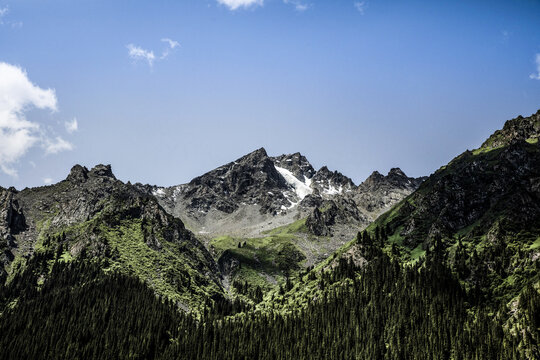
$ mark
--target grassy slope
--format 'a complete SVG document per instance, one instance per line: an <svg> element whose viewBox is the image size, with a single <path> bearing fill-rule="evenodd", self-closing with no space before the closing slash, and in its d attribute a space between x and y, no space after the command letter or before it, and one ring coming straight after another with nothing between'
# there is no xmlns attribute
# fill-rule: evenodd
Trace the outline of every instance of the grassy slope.
<svg viewBox="0 0 540 360"><path fill-rule="evenodd" d="M276 228L266 232L262 238L234 238L230 236L220 236L211 240L210 245L218 258L226 251L240 262L240 266L233 275L233 279L239 281L245 281L254 286L261 286L265 291L274 287L274 280L279 283L283 282L285 275L293 273L303 268L305 257L295 244L298 234L305 231L305 219L301 219L288 225Z"/></svg>
<svg viewBox="0 0 540 360"><path fill-rule="evenodd" d="M218 259L226 252L226 256L231 256L240 261L241 265L232 273L232 280L246 282L253 286L260 286L266 293L279 289L279 285L284 285L287 276L295 278L305 271L308 261L307 257L324 258L326 253L326 246L329 240L327 237L320 237L308 234L304 218L287 225L264 232L260 238L236 238L229 236L221 236L211 239L210 246ZM308 243L314 246L311 254L303 252L301 242Z"/></svg>
<svg viewBox="0 0 540 360"><path fill-rule="evenodd" d="M126 274L137 276L151 286L159 296L175 301L184 307L196 310L207 299L214 294L222 292L220 287L206 276L198 271L201 264L206 264L207 260L187 241L170 242L164 239L163 233L159 232L152 234L160 243L160 248L151 246L146 241L147 236L157 224L137 218L116 219L113 225L106 225L116 209L111 204L89 220L60 229L50 227L56 212L45 213L38 223L38 237L34 246L36 254L52 251L56 252L61 245L59 260L70 261L84 248L88 252L103 258L102 267L105 272L119 271ZM8 282L25 268L26 258L17 255L10 268ZM51 268L54 261L50 261Z"/></svg>
<svg viewBox="0 0 540 360"><path fill-rule="evenodd" d="M537 269L530 260L540 248L540 227L527 229L515 229L505 234L504 254L502 258L506 260L505 267L513 270L502 276L488 273L485 291L491 293L495 302L503 304L508 303L518 295L528 282L540 288L539 275ZM507 216L503 205L489 210L477 221L459 230L449 238L442 239L443 245L446 249L446 256L450 264L456 261L456 254L459 242L462 251L467 258L466 266L472 266L471 254L476 253L479 259L492 257L493 245L487 234L497 227ZM314 275L310 276L306 275L302 276L291 291L281 296L276 289L269 293L259 306L260 310L277 308L281 311L294 311L298 306L303 307L323 294L319 284L321 273L329 270L332 264L345 253L353 251L357 240L353 239L313 269ZM388 237L383 250L390 254L393 245L397 250L403 265L413 264L425 257L426 245L423 238L410 242L411 246L404 243L403 227L398 225ZM411 214L405 208L415 205L416 195L429 193L431 189L423 185L417 192L410 195L381 216L366 229L373 237L377 226L383 227L389 224L399 224ZM472 158L466 161L476 161L480 160L495 164L503 147L480 148L472 152ZM458 170L456 165L462 160L462 154L447 165L440 168L432 177L453 176ZM526 140L529 145L538 144L538 138ZM429 224L436 219L418 219ZM528 147L527 151L538 151L537 147ZM330 286L336 287L343 286L342 281ZM493 265L487 263L488 269Z"/></svg>

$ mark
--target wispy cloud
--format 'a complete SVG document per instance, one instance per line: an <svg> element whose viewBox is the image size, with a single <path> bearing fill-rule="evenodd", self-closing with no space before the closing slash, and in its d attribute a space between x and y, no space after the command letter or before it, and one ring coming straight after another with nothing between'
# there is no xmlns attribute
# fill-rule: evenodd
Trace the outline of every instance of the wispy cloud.
<svg viewBox="0 0 540 360"><path fill-rule="evenodd" d="M135 61L143 61L147 62L151 69L153 68L154 62L160 60L164 60L170 55L171 51L180 46L179 42L168 38L164 38L160 40L166 44L166 48L164 49L159 57L156 57L153 50L148 50L130 43L126 46L128 50L128 56Z"/></svg>
<svg viewBox="0 0 540 360"><path fill-rule="evenodd" d="M70 121L67 121L64 123L66 131L71 134L77 131L78 131L78 122L76 118L72 118L74 119Z"/></svg>
<svg viewBox="0 0 540 360"><path fill-rule="evenodd" d="M160 57L161 61L162 60L168 57L171 51L180 46L179 42L168 38L164 38L160 40L168 44L168 48L165 49Z"/></svg>
<svg viewBox="0 0 540 360"><path fill-rule="evenodd" d="M128 52L128 56L131 58L135 61L143 60L147 62L150 67L153 67L153 64L155 60L155 56L153 52L154 51L149 51L142 48L138 46L136 46L132 44L128 44L127 46Z"/></svg>
<svg viewBox="0 0 540 360"><path fill-rule="evenodd" d="M254 6L262 6L264 1L265 0L217 0L218 3L227 7L231 10L236 10L240 8L248 8Z"/></svg>
<svg viewBox="0 0 540 360"><path fill-rule="evenodd" d="M164 38L160 41L168 43L170 48L173 49L180 46L179 42L168 38Z"/></svg>
<svg viewBox="0 0 540 360"><path fill-rule="evenodd" d="M5 25L3 24L9 25L12 27L10 28L16 29L21 28L23 25L24 24L20 21L6 21L4 20L6 16L9 12L9 7L7 6L0 8L0 25Z"/></svg>
<svg viewBox="0 0 540 360"><path fill-rule="evenodd" d="M74 148L70 143L58 136L53 139L37 122L28 120L25 116L26 112L33 108L42 109L47 109L53 112L57 111L57 98L54 90L41 88L33 84L28 78L26 72L19 67L0 61L0 111L0 170L8 175L17 176L17 172L14 166L27 152L33 146L41 146L47 154L51 154Z"/></svg>
<svg viewBox="0 0 540 360"><path fill-rule="evenodd" d="M9 12L9 8L6 6L7 7L0 8L0 25L4 23L3 20L3 19L8 12Z"/></svg>
<svg viewBox="0 0 540 360"><path fill-rule="evenodd" d="M364 14L367 7L367 5L366 1L359 1L355 2L354 1L354 6L359 13L363 15Z"/></svg>
<svg viewBox="0 0 540 360"><path fill-rule="evenodd" d="M310 7L310 4L303 2L299 0L283 0L285 4L289 4L294 6L297 11L302 12L306 10Z"/></svg>
<svg viewBox="0 0 540 360"><path fill-rule="evenodd" d="M62 151L71 150L73 149L73 145L59 136L57 136L57 137L53 139L49 138L45 138L43 139L44 147L46 154L56 154Z"/></svg>
<svg viewBox="0 0 540 360"><path fill-rule="evenodd" d="M49 185L53 183L53 179L49 177L45 177L47 178L43 178L43 182L45 185Z"/></svg>
<svg viewBox="0 0 540 360"><path fill-rule="evenodd" d="M537 53L535 57L535 61L537 69L536 68L536 73L533 73L529 76L531 79L540 80L540 53Z"/></svg>

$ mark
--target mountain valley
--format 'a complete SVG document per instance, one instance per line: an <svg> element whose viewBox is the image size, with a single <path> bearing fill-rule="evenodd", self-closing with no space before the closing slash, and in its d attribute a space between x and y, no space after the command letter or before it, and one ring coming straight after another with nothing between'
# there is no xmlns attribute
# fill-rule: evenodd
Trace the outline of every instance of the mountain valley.
<svg viewBox="0 0 540 360"><path fill-rule="evenodd" d="M123 358L372 358L451 359L531 359L540 358L540 111L533 115L509 120L477 149L466 151L427 177L411 178L397 167L383 175L376 171L358 185L341 173L323 167L316 171L301 153L271 157L261 148L183 184L170 187L125 183L115 178L110 165L74 166L65 180L53 185L20 190L0 188L0 327L5 347L12 337L19 358L38 356L37 346L42 346L45 359L85 353L84 358L100 358L99 343L88 340L86 324L76 321L79 313L94 328L98 328ZM54 343L47 336L56 321L65 325L56 331L76 334L65 344L59 334ZM148 328L127 313L125 324L118 315L125 305L142 312ZM34 347L25 348L35 334L28 318L35 319L40 331ZM130 320L133 339L117 340ZM99 302L84 303L90 291L100 294ZM150 345L143 350L137 346L145 339ZM113 300L126 295L125 302ZM262 351L266 343L272 350Z"/></svg>

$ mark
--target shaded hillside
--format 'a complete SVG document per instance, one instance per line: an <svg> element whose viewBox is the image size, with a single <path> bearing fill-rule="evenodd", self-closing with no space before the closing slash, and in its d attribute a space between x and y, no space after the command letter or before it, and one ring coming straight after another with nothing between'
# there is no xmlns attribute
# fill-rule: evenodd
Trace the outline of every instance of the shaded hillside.
<svg viewBox="0 0 540 360"><path fill-rule="evenodd" d="M71 171L66 180L54 185L17 191L13 189L0 190L1 206L0 230L2 237L2 270L5 278L9 273L8 281L18 272L23 270L27 259L36 254L53 253L55 257L68 262L84 253L89 256L103 259L102 266L105 271L118 270L127 274L132 274L149 283L161 295L171 298L188 307L203 300L208 296L221 292L218 266L204 246L186 229L181 221L165 212L153 197L142 192L129 184L125 184L115 178L109 166L99 165L90 170L77 165Z"/></svg>
<svg viewBox="0 0 540 360"><path fill-rule="evenodd" d="M528 284L537 284L540 253L540 147L538 143L539 129L538 124L540 112L527 118L519 117L507 122L502 130L496 132L477 150L465 152L437 171L424 182L418 190L381 217L369 228L373 233L377 227L386 234L389 243L403 256L411 258L428 250L439 240L445 250L446 260L453 270L466 285L483 293L487 301L510 301Z"/></svg>

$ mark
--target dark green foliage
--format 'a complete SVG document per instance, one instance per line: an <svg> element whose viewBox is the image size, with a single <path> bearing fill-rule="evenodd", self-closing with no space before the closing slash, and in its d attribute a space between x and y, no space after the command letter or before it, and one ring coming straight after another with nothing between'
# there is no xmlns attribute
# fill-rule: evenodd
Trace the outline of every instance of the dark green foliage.
<svg viewBox="0 0 540 360"><path fill-rule="evenodd" d="M0 321L0 349L10 349L0 353L0 358L53 358L217 359L513 359L538 357L540 313L540 296L535 288L529 287L523 292L518 309L523 315L518 325L526 335L524 339L512 336L502 328L502 321L489 313L474 291L466 292L445 265L443 242L437 239L425 258L414 266L404 267L373 245L363 245L361 251L370 262L360 270L352 261L339 258L336 268L318 275L322 295L306 307L286 315L274 311L258 312L238 300L231 302L224 298L208 300L199 322L158 299L152 290L136 278L117 274L104 275L98 264L89 259L80 259L69 263L55 262L50 273L41 286L35 287L53 256L53 252L38 254L28 261L27 268L6 287L0 287L1 308L5 309ZM258 290L238 281L232 285L238 292L259 294ZM289 278L279 292L281 296L288 296L294 284ZM5 306L17 298L17 306Z"/></svg>
<svg viewBox="0 0 540 360"><path fill-rule="evenodd" d="M169 303L164 303L156 297L151 289L136 278L118 274L105 275L97 264L87 261L77 261L69 263L58 262L53 265L52 272L39 291L35 286L46 259L41 256L32 259L23 273L8 286L0 288L0 296L5 310L0 320L0 359L72 359L76 358L93 359L151 359L164 352L171 339L178 337L178 329L193 326L191 317L181 316ZM11 310L4 307L5 303L17 298L17 305Z"/></svg>
<svg viewBox="0 0 540 360"><path fill-rule="evenodd" d="M441 266L428 270L423 266L403 268L387 256L379 252L359 278L352 274L349 281L325 293L323 298L311 304L304 310L285 316L275 313L249 313L245 316L204 322L191 331L191 336L182 338L169 349L167 354L170 358L191 359L461 359L505 359L520 358L517 341L506 336L500 324L482 309L468 314L468 295L445 267ZM328 284L350 275L347 270L354 266L345 261L339 264L336 273L341 275L324 277L323 281ZM531 291L531 297L538 301L540 297L536 291ZM434 263L438 259L435 250L430 261Z"/></svg>

